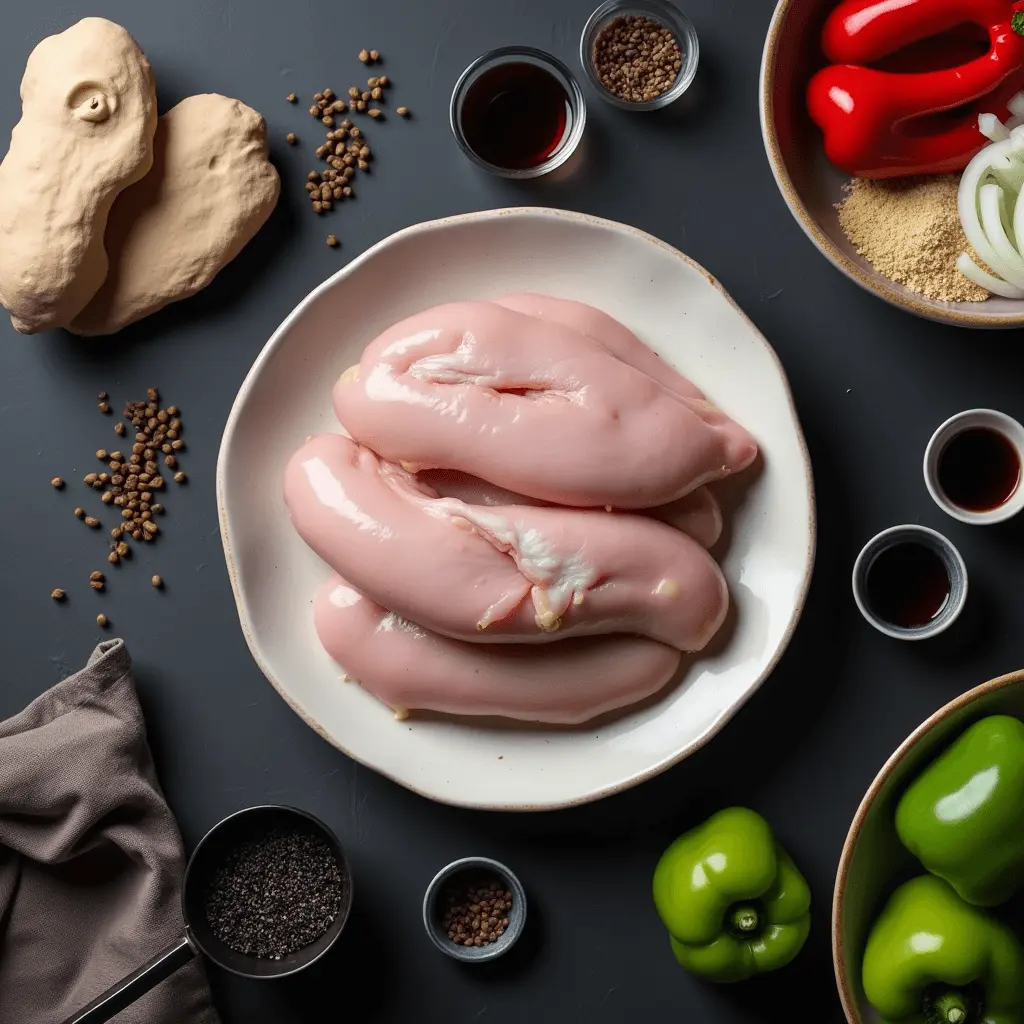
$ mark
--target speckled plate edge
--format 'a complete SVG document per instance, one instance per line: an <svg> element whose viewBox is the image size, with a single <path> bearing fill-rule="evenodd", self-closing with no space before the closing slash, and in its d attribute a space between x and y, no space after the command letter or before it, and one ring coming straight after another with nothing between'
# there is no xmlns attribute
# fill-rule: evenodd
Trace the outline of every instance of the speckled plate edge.
<svg viewBox="0 0 1024 1024"><path fill-rule="evenodd" d="M778 355L764 336L712 274L676 248L642 230L615 221L586 214L541 207L513 207L457 215L424 222L404 228L373 245L308 294L275 331L254 362L241 385L226 422L219 451L216 478L218 517L227 569L243 635L257 666L288 706L324 740L354 760L418 795L436 802L475 809L522 812L563 809L591 803L642 784L690 756L713 739L767 680L788 647L803 612L814 569L817 533L816 506L811 463L787 376ZM808 546L805 570L787 629L761 674L742 697L726 710L700 737L651 768L573 799L541 804L502 803L485 805L441 797L423 790L353 754L303 711L269 669L246 617L244 595L239 584L225 495L224 470L225 458L250 389L292 325L319 296L386 247L412 235L466 222L492 220L511 217L546 217L576 221L609 230L627 233L658 247L700 273L746 323L753 337L760 341L776 367L786 397L802 459L809 501Z"/></svg>
<svg viewBox="0 0 1024 1024"><path fill-rule="evenodd" d="M1024 682L1024 670L1017 670L992 679L958 696L930 716L907 737L885 763L867 790L854 816L842 850L834 888L831 923L831 933L835 976L843 1009L850 1024L865 1024L858 1007L851 982L845 968L842 929L845 896L853 854L863 825L878 795L893 774L921 739L950 716L985 696L1004 688Z"/></svg>
<svg viewBox="0 0 1024 1024"><path fill-rule="evenodd" d="M1024 326L1024 302L1020 313L1001 316L982 316L953 308L943 309L918 300L910 292L887 286L884 280L870 278L859 265L838 249L832 241L820 228L798 195L784 162L776 130L774 113L775 57L779 38L790 10L795 7L797 0L779 0L770 24L763 51L759 79L759 104L761 128L764 145L773 176L790 211L801 228L818 250L839 270L870 293L897 307L923 318L937 322L979 329L1010 329Z"/></svg>

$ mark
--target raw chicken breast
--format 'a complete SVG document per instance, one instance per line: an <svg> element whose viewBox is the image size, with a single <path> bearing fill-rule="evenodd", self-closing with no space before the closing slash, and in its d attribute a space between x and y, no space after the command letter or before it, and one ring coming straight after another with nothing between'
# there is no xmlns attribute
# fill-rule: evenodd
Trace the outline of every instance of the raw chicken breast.
<svg viewBox="0 0 1024 1024"><path fill-rule="evenodd" d="M572 640L544 646L513 644L471 644L432 633L371 601L336 575L318 592L314 614L316 631L326 651L356 681L401 715L415 709L462 715L492 715L570 726L644 699L660 690L674 675L680 663L680 651L642 637L622 635Z"/></svg>
<svg viewBox="0 0 1024 1024"><path fill-rule="evenodd" d="M641 512L668 524L689 535L706 549L712 548L720 538L723 528L723 519L720 505L707 487L701 487L676 501ZM492 506L499 505L525 505L544 506L550 504L537 499L511 492L482 480L454 470L427 470L417 474L418 479L443 497L453 497L472 505Z"/></svg>
<svg viewBox="0 0 1024 1024"><path fill-rule="evenodd" d="M676 500L702 485L745 468L756 458L757 445L745 430L701 397L684 397L610 353L621 340L601 343L561 323L530 316L491 302L463 302L430 309L393 326L367 347L359 365L346 372L333 389L336 412L348 433L383 457L413 470L444 468L459 470L518 493L564 505L642 509Z"/></svg>
<svg viewBox="0 0 1024 1024"><path fill-rule="evenodd" d="M385 461L341 435L321 435L308 441L289 461L283 490L292 521L301 536L331 567L376 602L433 631L468 641L548 641L570 636L615 632L639 633L688 652L702 649L721 625L728 607L728 590L718 566L694 540L668 526L645 517L593 510L519 506L473 506L453 498L440 498L413 475Z"/></svg>
<svg viewBox="0 0 1024 1024"><path fill-rule="evenodd" d="M704 399L703 393L621 323L605 312L585 303L534 293L517 293L496 300L497 304L529 316L561 324L584 335L600 345L616 358L641 371L668 389L685 398Z"/></svg>

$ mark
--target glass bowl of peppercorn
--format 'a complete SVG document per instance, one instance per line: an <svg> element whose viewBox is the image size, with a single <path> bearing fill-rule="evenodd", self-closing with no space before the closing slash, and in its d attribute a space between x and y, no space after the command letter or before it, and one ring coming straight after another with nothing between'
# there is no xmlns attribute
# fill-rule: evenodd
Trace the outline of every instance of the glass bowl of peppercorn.
<svg viewBox="0 0 1024 1024"><path fill-rule="evenodd" d="M583 29L580 45L580 58L587 79L604 100L622 109L640 111L660 109L672 103L688 89L696 75L699 59L699 41L694 26L684 14L665 0L607 0L593 12Z"/></svg>

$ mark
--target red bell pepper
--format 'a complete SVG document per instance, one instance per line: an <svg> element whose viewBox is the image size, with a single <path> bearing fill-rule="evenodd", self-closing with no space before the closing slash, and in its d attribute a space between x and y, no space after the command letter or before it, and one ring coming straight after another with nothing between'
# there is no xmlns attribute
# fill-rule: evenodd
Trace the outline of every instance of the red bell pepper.
<svg viewBox="0 0 1024 1024"><path fill-rule="evenodd" d="M835 165L853 176L876 178L960 171L988 141L977 129L978 113L992 112L1003 122L1010 115L1005 105L1024 85L1024 17L1009 0L843 0L827 19L821 36L822 48L831 65L814 75L807 89L808 112L824 134L826 156ZM937 70L902 73L870 67L908 47L968 24L978 26L988 37L987 53L961 64Z"/></svg>

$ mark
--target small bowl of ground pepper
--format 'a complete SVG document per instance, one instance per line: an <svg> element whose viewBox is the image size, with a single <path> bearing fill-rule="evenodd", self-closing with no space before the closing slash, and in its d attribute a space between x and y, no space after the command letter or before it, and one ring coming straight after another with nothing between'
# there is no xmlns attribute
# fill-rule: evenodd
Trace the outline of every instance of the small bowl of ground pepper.
<svg viewBox="0 0 1024 1024"><path fill-rule="evenodd" d="M699 43L695 28L688 18L666 0L606 0L591 14L581 34L580 57L588 81L606 101L623 109L637 111L655 110L671 104L689 88L696 74L699 61Z"/></svg>
<svg viewBox="0 0 1024 1024"><path fill-rule="evenodd" d="M424 926L435 946L452 958L475 963L493 960L507 952L519 938L525 926L527 905L525 892L517 877L504 865L490 858L470 857L452 862L435 876L426 890L423 905Z"/></svg>

